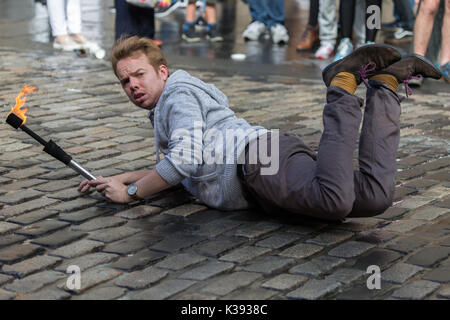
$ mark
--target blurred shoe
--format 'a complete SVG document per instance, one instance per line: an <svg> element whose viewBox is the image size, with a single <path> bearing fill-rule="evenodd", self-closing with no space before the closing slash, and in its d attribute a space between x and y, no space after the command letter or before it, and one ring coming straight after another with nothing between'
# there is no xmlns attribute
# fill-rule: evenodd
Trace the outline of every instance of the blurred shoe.
<svg viewBox="0 0 450 320"><path fill-rule="evenodd" d="M274 44L287 44L289 40L289 36L287 30L284 25L280 24L276 24L270 28L270 32L272 37L272 40Z"/></svg>
<svg viewBox="0 0 450 320"><path fill-rule="evenodd" d="M401 27L401 24L399 20L394 21L389 23L382 23L381 25L381 29L388 31L394 31Z"/></svg>
<svg viewBox="0 0 450 320"><path fill-rule="evenodd" d="M85 49L86 50L92 55L99 59L103 59L106 55L105 50L104 50L96 43L92 41L87 40L83 35L79 34L73 34L72 36L71 34L71 39L81 46L81 49Z"/></svg>
<svg viewBox="0 0 450 320"><path fill-rule="evenodd" d="M318 42L319 40L319 32L318 25L315 27L312 26L308 24L305 30L302 35L301 40L296 47L297 51L309 50L313 48L314 44Z"/></svg>
<svg viewBox="0 0 450 320"><path fill-rule="evenodd" d="M413 31L407 30L408 29L399 28L398 30L394 32L392 36L387 38L384 42L391 44L395 44L393 45L404 43L411 42L414 34Z"/></svg>
<svg viewBox="0 0 450 320"><path fill-rule="evenodd" d="M156 10L155 11L154 16L157 18L163 18L167 16L173 12L178 8L182 6L182 1L178 0L172 0L171 5L165 8L159 8Z"/></svg>
<svg viewBox="0 0 450 320"><path fill-rule="evenodd" d="M337 61L347 56L351 53L353 52L353 44L351 39L349 38L342 38L336 51L336 53L334 57L334 61Z"/></svg>
<svg viewBox="0 0 450 320"><path fill-rule="evenodd" d="M258 21L255 21L250 24L247 27L243 33L243 37L245 41L253 41L258 40L261 35L266 31L266 26L262 23Z"/></svg>
<svg viewBox="0 0 450 320"><path fill-rule="evenodd" d="M394 47L383 44L374 44L372 45L366 45L354 51L350 54L342 59L332 63L323 69L322 74L323 80L328 88L333 78L340 72L346 72L354 74L358 86L363 81L365 82L368 77L388 67L401 59L401 55ZM372 68L368 69L370 65Z"/></svg>
<svg viewBox="0 0 450 320"><path fill-rule="evenodd" d="M53 44L53 48L65 51L69 51L78 50L83 48L82 45L74 41L71 37L67 36L67 37L56 39L54 40Z"/></svg>
<svg viewBox="0 0 450 320"><path fill-rule="evenodd" d="M439 64L437 65L440 70L442 73L444 80L448 83L450 83L450 61L446 63L441 67L440 68Z"/></svg>
<svg viewBox="0 0 450 320"><path fill-rule="evenodd" d="M392 64L383 70L378 73L385 73L390 74L396 77L399 83L404 83L405 85L406 96L411 95L412 91L409 87L411 80L418 80L422 78L432 78L437 80L441 78L442 74L439 69L434 66L429 60L422 56L417 54L410 54L403 56L401 60Z"/></svg>
<svg viewBox="0 0 450 320"><path fill-rule="evenodd" d="M315 53L315 58L323 60L329 59L329 58L333 57L334 53L334 46L330 43L323 43L325 44L321 44L321 45L317 51Z"/></svg>
<svg viewBox="0 0 450 320"><path fill-rule="evenodd" d="M186 41L191 43L194 42L199 42L201 39L195 30L195 25L192 21L192 23L185 23L185 25L183 27L182 39Z"/></svg>
<svg viewBox="0 0 450 320"><path fill-rule="evenodd" d="M219 42L223 41L223 37L219 34L217 24L213 24L215 25L208 25L207 30L208 28L207 35L207 39L212 42Z"/></svg>
<svg viewBox="0 0 450 320"><path fill-rule="evenodd" d="M434 66L429 60L422 56L417 54L408 54L403 56L401 60L394 63L390 65L378 73L387 73L392 75L396 77L399 82L402 82L406 80L410 77L420 75L425 78L432 78L437 80L441 78L442 75L439 69Z"/></svg>

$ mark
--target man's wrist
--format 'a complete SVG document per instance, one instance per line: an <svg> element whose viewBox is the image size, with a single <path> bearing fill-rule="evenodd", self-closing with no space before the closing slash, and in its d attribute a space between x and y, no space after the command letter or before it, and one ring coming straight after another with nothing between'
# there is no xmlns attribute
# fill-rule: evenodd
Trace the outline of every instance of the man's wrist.
<svg viewBox="0 0 450 320"><path fill-rule="evenodd" d="M131 183L127 188L127 195L134 201L138 201L144 199L140 197L139 197L137 193L138 191L138 187L135 183Z"/></svg>

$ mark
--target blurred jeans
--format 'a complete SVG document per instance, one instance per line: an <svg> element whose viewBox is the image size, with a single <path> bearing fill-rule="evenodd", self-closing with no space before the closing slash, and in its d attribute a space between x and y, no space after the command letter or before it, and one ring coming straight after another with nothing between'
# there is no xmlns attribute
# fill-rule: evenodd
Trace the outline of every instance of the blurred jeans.
<svg viewBox="0 0 450 320"><path fill-rule="evenodd" d="M248 3L250 11L251 16L254 21L258 21L263 23L269 28L277 24L281 24L284 25L284 0L244 0L245 3Z"/></svg>
<svg viewBox="0 0 450 320"><path fill-rule="evenodd" d="M153 40L155 33L154 9L138 7L129 4L124 0L115 0L116 17L115 18L115 41L122 35L131 36L147 37Z"/></svg>

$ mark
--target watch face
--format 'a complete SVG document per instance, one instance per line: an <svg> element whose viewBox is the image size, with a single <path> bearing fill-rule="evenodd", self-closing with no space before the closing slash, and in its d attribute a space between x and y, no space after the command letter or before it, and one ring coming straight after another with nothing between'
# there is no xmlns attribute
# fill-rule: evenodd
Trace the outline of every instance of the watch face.
<svg viewBox="0 0 450 320"><path fill-rule="evenodd" d="M137 186L134 184L132 184L128 186L128 193L130 196L134 196L136 194L137 190Z"/></svg>

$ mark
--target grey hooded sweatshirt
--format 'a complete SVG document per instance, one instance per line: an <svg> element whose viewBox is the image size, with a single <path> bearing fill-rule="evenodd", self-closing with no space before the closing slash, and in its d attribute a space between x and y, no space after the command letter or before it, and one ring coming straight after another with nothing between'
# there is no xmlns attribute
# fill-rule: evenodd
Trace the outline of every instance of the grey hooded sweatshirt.
<svg viewBox="0 0 450 320"><path fill-rule="evenodd" d="M155 145L157 156L157 164L155 168L158 173L168 184L175 185L182 183L189 192L210 207L225 210L235 210L248 208L249 204L244 198L241 185L237 175L237 162L242 163L245 147L249 142L268 131L260 126L250 126L246 120L236 117L234 113L229 107L227 97L213 85L205 83L182 70L178 70L169 77L166 83L162 94L155 108L150 112L149 117L154 128ZM165 155L163 159L159 159L159 150Z"/></svg>

